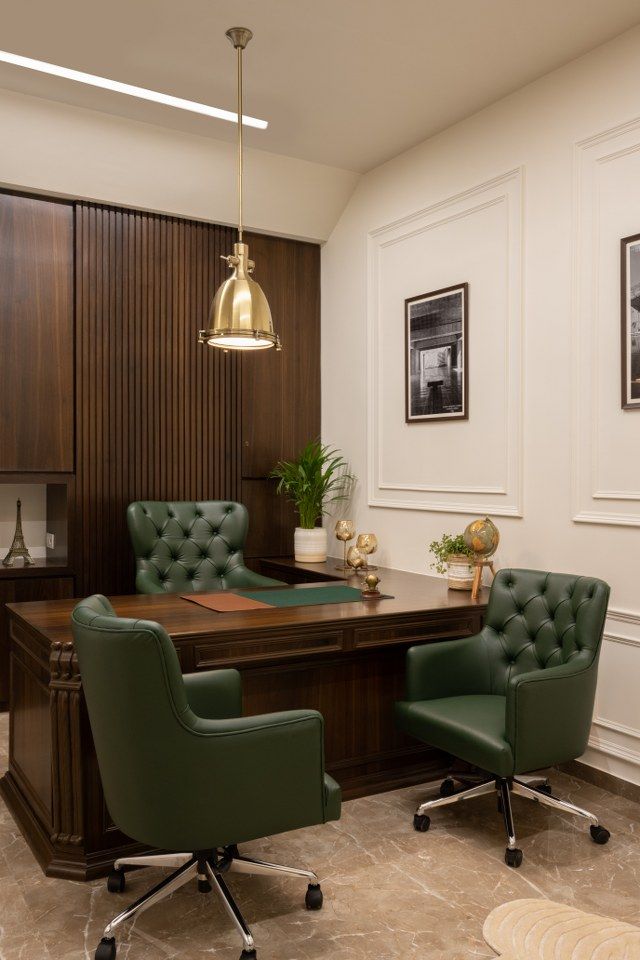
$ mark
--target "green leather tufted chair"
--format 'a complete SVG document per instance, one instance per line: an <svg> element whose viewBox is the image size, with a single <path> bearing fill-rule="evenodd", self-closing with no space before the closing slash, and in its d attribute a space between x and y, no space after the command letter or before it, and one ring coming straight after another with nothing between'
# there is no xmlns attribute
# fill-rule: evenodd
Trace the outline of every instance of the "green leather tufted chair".
<svg viewBox="0 0 640 960"><path fill-rule="evenodd" d="M141 501L130 504L127 510L127 520L136 560L136 589L143 594L212 591L221 589L281 585L281 581L259 576L244 565L243 551L248 528L248 513L243 505L229 501L180 502Z"/></svg>
<svg viewBox="0 0 640 960"><path fill-rule="evenodd" d="M110 891L121 892L125 885L124 866L163 866L176 868L172 874L108 924L95 955L96 960L114 960L117 951L113 932L119 925L160 900L191 879L197 879L200 891L216 889L243 939L242 959L256 957L252 936L225 883L225 872L291 875L307 880L306 906L315 910L323 904L318 878L312 872L278 866L242 856L236 844L340 818L340 788L324 771L322 715L310 709L243 717L240 673L226 669L182 676L175 648L163 628L155 622L117 618L107 598L95 595L79 603L72 614L73 635L107 806L116 826L133 839L169 853L117 859L107 884Z"/></svg>
<svg viewBox="0 0 640 960"><path fill-rule="evenodd" d="M497 790L508 838L505 861L516 868L522 861L522 851L517 848L509 792L591 819L591 835L596 843L606 843L610 836L595 816L553 796L547 780L522 775L577 758L586 750L593 711L599 654L609 595L609 586L598 579L517 569L500 571L493 581L485 624L481 633L473 637L412 647L407 654L406 700L396 704L397 723L403 731L460 759L489 774L449 776L440 787L441 798L421 804L414 818L415 829L425 832L431 823L427 812L437 807Z"/></svg>

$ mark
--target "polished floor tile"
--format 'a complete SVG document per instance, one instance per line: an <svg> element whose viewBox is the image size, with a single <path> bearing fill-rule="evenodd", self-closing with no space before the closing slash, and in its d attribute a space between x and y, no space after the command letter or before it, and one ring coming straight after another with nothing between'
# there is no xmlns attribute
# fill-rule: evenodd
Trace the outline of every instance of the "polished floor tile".
<svg viewBox="0 0 640 960"><path fill-rule="evenodd" d="M297 831L246 845L245 852L268 860L313 868L323 880L325 906L319 913L304 910L304 882L232 875L228 882L252 927L261 960L469 960L494 956L482 938L482 924L493 907L512 899L541 896L640 925L640 805L564 774L553 773L554 788L560 795L594 811L613 834L608 846L593 844L582 823L515 797L514 815L525 860L519 871L512 870L503 863L504 835L494 796L489 796L434 812L430 832L418 835L412 828L412 815L419 801L426 799L431 787L413 787L344 803L341 822ZM110 896L103 881L83 884L45 878L4 806L0 801L0 960L91 960L105 923L116 913L152 885L162 874L149 870L130 875L126 893ZM202 895L192 883L124 929L119 938L118 960L238 960L241 943L215 895ZM7 715L0 715L0 764L6 762Z"/></svg>

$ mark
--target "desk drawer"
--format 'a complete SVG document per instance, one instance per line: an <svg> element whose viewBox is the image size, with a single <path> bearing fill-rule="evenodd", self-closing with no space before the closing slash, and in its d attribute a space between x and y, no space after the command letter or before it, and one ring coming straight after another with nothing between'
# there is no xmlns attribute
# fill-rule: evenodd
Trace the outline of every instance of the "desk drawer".
<svg viewBox="0 0 640 960"><path fill-rule="evenodd" d="M481 619L472 615L443 619L427 619L423 618L402 623L395 623L384 626L355 627L354 632L354 648L367 648L400 644L406 644L458 638L473 635L481 628Z"/></svg>
<svg viewBox="0 0 640 960"><path fill-rule="evenodd" d="M259 637L246 636L222 638L197 644L194 646L195 670L201 670L244 663L261 663L289 656L294 657L340 651L344 646L343 632L339 630L306 630L295 634L277 633Z"/></svg>

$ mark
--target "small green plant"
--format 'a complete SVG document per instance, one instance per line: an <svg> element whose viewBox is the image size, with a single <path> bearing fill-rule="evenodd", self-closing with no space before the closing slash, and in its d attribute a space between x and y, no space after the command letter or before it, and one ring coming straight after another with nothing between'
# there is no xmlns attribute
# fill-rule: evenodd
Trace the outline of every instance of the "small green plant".
<svg viewBox="0 0 640 960"><path fill-rule="evenodd" d="M312 529L318 520L327 513L330 504L347 499L350 493L355 478L348 471L348 464L339 451L322 444L320 440L309 441L296 460L278 462L271 475L279 481L277 488L278 493L284 493L294 504L299 516L301 528Z"/></svg>
<svg viewBox="0 0 640 960"><path fill-rule="evenodd" d="M428 548L435 558L431 565L439 574L445 574L447 569L447 562L450 556L456 554L470 557L473 556L473 552L467 545L464 540L463 534L459 534L454 536L446 533L437 541L433 541Z"/></svg>

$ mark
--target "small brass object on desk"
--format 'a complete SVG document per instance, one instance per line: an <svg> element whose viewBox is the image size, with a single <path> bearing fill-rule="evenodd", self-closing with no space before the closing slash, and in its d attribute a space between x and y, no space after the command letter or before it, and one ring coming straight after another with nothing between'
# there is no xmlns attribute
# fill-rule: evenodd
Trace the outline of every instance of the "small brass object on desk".
<svg viewBox="0 0 640 960"><path fill-rule="evenodd" d="M347 564L353 571L355 573L366 565L366 557L357 546L351 546L347 552Z"/></svg>
<svg viewBox="0 0 640 960"><path fill-rule="evenodd" d="M379 578L373 573L369 573L364 579L365 586L362 591L362 599L374 599L381 596L379 589L378 590Z"/></svg>

